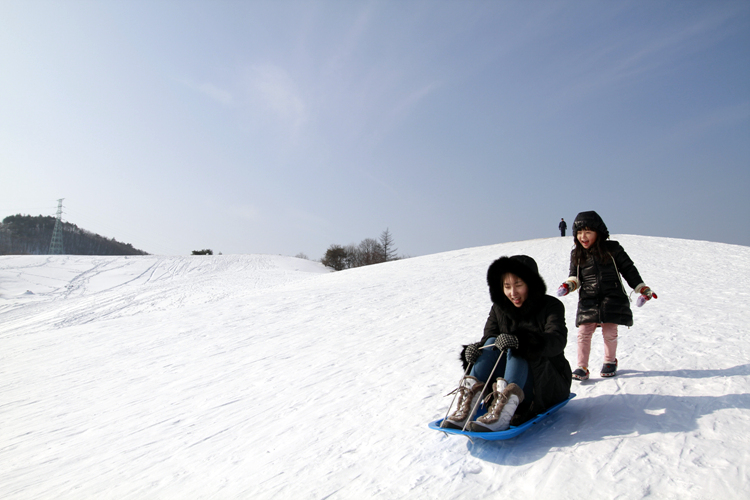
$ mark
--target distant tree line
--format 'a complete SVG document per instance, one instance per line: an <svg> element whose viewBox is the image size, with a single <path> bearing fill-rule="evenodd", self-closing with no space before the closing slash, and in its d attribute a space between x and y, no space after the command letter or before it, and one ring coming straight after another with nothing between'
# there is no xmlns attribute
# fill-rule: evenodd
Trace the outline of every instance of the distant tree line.
<svg viewBox="0 0 750 500"><path fill-rule="evenodd" d="M0 255L44 255L49 253L51 240L56 218L51 216L42 216L14 215L5 218L0 225ZM62 225L63 253L73 255L149 255L145 251L136 249L130 244L119 242L111 238L107 238L80 228L73 224L64 221Z"/></svg>
<svg viewBox="0 0 750 500"><path fill-rule="evenodd" d="M381 263L401 259L397 254L397 249L394 244L394 240L388 228L381 233L379 240L368 238L363 240L357 245L352 244L347 246L343 246L334 244L329 247L321 261L325 266L330 267L337 271L352 268Z"/></svg>

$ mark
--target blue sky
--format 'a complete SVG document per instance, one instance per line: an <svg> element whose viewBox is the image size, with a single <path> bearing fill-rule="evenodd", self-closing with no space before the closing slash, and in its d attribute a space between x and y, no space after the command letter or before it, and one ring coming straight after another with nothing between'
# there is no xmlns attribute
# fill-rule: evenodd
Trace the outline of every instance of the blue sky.
<svg viewBox="0 0 750 500"><path fill-rule="evenodd" d="M0 218L17 213L55 215L57 199L64 198L64 220L155 254L186 254L206 247L222 253L264 253L321 257L330 244L356 244L389 228L400 254L412 256L503 242L555 236L561 216L571 223L578 211L598 210L612 232L750 244L750 2L744 1L172 1L0 1Z"/></svg>

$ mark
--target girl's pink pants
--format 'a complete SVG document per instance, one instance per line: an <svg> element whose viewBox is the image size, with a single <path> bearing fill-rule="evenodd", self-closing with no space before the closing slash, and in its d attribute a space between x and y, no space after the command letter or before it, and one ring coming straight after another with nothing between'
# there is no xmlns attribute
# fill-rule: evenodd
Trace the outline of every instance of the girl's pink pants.
<svg viewBox="0 0 750 500"><path fill-rule="evenodd" d="M592 336L598 325L601 326L604 340L604 363L615 362L616 358L617 340L618 336L616 323L606 323L599 325L595 323L585 323L578 326L578 367L588 367L591 345Z"/></svg>

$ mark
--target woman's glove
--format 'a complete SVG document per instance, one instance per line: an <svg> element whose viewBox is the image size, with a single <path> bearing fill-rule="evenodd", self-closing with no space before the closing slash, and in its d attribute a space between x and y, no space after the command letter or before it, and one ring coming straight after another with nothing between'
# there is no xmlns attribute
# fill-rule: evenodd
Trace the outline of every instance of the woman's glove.
<svg viewBox="0 0 750 500"><path fill-rule="evenodd" d="M641 307L648 301L652 298L657 299L657 295L647 286L644 284L640 284L635 288L635 292L640 294L639 295L636 301L636 306Z"/></svg>
<svg viewBox="0 0 750 500"><path fill-rule="evenodd" d="M509 348L518 348L518 340L517 336L509 334L501 334L497 336L494 346L501 350L505 350Z"/></svg>
<svg viewBox="0 0 750 500"><path fill-rule="evenodd" d="M481 352L479 348L481 343L477 343L475 344L471 344L467 345L464 354L466 361L470 364L474 364L480 356Z"/></svg>

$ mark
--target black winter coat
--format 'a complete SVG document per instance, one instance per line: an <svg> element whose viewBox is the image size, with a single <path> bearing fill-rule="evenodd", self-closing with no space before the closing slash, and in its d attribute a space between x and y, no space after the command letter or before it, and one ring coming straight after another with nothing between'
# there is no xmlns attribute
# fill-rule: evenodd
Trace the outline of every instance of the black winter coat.
<svg viewBox="0 0 750 500"><path fill-rule="evenodd" d="M530 257L522 256L500 258L492 264L488 272L488 283L493 304L486 322L481 344L491 337L496 337L502 333L517 335L519 347L514 350L515 354L527 360L534 380L534 400L529 413L537 414L568 398L572 379L571 368L563 352L567 342L567 332L564 307L561 301L554 297L546 295L546 285L538 273L536 264ZM529 295L521 308L516 308L503 293L501 278L505 272L511 272L524 280L529 287ZM463 352L464 370L467 365Z"/></svg>
<svg viewBox="0 0 750 500"><path fill-rule="evenodd" d="M524 316L511 314L515 311L504 311L497 303L493 305L484 329L483 344L489 337L496 337L501 333L509 333L517 336L520 346L513 352L528 361L534 380L534 408L538 413L568 398L572 379L571 368L563 353L567 340L567 329L565 325L565 313L563 304L556 298L544 295L535 309Z"/></svg>
<svg viewBox="0 0 750 500"><path fill-rule="evenodd" d="M643 282L637 269L628 255L617 241L605 241L605 247L609 254L603 262L598 262L590 253L587 260L579 267L574 263L572 251L569 276L576 276L580 284L579 299L576 320L576 326L586 323L612 323L628 326L633 326L633 318L630 306L630 300L620 279L619 274L623 276L631 288L635 288Z"/></svg>

